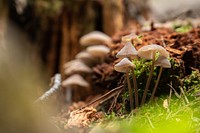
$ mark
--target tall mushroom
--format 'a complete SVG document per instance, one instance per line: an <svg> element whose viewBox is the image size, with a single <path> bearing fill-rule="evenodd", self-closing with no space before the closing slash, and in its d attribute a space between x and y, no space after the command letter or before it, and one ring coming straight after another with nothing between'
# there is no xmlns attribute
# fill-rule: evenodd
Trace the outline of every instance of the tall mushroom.
<svg viewBox="0 0 200 133"><path fill-rule="evenodd" d="M114 69L119 72L126 73L126 78L128 86L130 101L130 105L132 111L133 108L133 102L132 91L129 77L128 73L129 75L129 71L131 68L135 68L135 65L127 58L123 58L121 61L114 66Z"/></svg>
<svg viewBox="0 0 200 133"><path fill-rule="evenodd" d="M72 89L74 89L78 87L82 87L86 89L86 91L88 90L89 86L88 82L84 79L78 74L75 74L71 76L66 79L62 82L62 86L66 88L66 96L67 94L66 99L66 101L69 103L71 103Z"/></svg>
<svg viewBox="0 0 200 133"><path fill-rule="evenodd" d="M162 56L163 56L167 58L169 57L169 54L163 47L156 44L149 44L151 45L144 46L138 50L138 56L145 59L149 59L152 60L151 68L149 76L147 80L147 81L143 95L141 102L141 104L142 106L145 102L147 94L150 84L152 76L153 76L154 66L156 55L157 51L161 57Z"/></svg>
<svg viewBox="0 0 200 133"><path fill-rule="evenodd" d="M133 34L122 37L122 43L125 43L124 47L117 53L116 57L119 58L128 58L130 60L137 58L138 53L134 46L132 45L131 40L133 36L131 35ZM134 74L134 67L131 67L133 80L134 89L135 105L137 108L139 105L138 91L136 78Z"/></svg>
<svg viewBox="0 0 200 133"><path fill-rule="evenodd" d="M150 101L152 101L154 97L155 93L157 89L158 84L162 73L163 68L171 68L171 65L168 59L164 56L159 56L157 60L156 60L154 65L156 66L160 66L160 68L158 76L155 84L154 87L153 91L150 98Z"/></svg>

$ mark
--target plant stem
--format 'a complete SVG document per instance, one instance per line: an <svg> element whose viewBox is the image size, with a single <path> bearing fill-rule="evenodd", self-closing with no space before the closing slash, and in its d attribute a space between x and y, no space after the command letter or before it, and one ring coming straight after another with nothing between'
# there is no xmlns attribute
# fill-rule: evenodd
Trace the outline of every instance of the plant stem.
<svg viewBox="0 0 200 133"><path fill-rule="evenodd" d="M161 65L160 68L158 76L156 82L154 86L154 88L150 98L150 101L154 100L153 99L158 86L159 81L162 73L163 67Z"/></svg>
<svg viewBox="0 0 200 133"><path fill-rule="evenodd" d="M153 56L151 68L149 76L147 80L146 86L144 91L141 103L142 106L145 102L147 94L150 84L151 79L153 75L154 68L155 58L155 54L154 52Z"/></svg>
<svg viewBox="0 0 200 133"><path fill-rule="evenodd" d="M132 92L131 85L129 77L129 70L127 70L126 73L126 78L128 86L129 93L130 103L130 107L132 111L133 108L133 99Z"/></svg>
<svg viewBox="0 0 200 133"><path fill-rule="evenodd" d="M132 68L132 74L134 87L134 91L135 103L135 104L136 109L139 105L138 94L138 90L136 78L134 74L134 68Z"/></svg>

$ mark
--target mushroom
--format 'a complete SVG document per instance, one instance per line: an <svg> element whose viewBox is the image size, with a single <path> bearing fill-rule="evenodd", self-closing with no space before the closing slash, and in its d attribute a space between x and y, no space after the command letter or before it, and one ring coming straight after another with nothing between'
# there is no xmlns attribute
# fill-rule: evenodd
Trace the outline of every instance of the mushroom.
<svg viewBox="0 0 200 133"><path fill-rule="evenodd" d="M122 43L125 43L125 46L117 53L116 57L119 58L125 58L125 57L130 59L131 60L137 58L138 53L134 46L132 45L131 40L133 36L133 34L128 35L124 36L122 38ZM134 68L136 67L131 67L133 80L134 90L135 94L134 92L135 98L135 106L137 107L139 106L138 93L137 83L136 78L134 74Z"/></svg>
<svg viewBox="0 0 200 133"><path fill-rule="evenodd" d="M84 62L89 66L93 65L96 60L95 61L95 57L86 51L82 51L78 53L75 57L75 58Z"/></svg>
<svg viewBox="0 0 200 133"><path fill-rule="evenodd" d="M75 59L77 60L72 60L68 62L66 62L63 66L64 69L66 69L71 66L74 65L82 64L83 62L79 59Z"/></svg>
<svg viewBox="0 0 200 133"><path fill-rule="evenodd" d="M139 38L140 37L135 34L135 33L131 33L131 34L123 36L122 38L122 42L126 42L128 38L128 41L130 38L130 42L133 42L134 44L137 43L141 44L142 42L143 41Z"/></svg>
<svg viewBox="0 0 200 133"><path fill-rule="evenodd" d="M126 57L130 59L134 59L137 58L138 53L134 46L132 45L131 40L131 36L126 36L122 37L122 43L125 43L125 46L117 53L116 57L119 58L125 58Z"/></svg>
<svg viewBox="0 0 200 133"><path fill-rule="evenodd" d="M72 91L72 89L74 89L78 87L82 87L88 90L89 86L88 82L84 79L78 74L75 74L71 76L66 79L62 82L62 86L66 88L66 101L69 103L71 103Z"/></svg>
<svg viewBox="0 0 200 133"><path fill-rule="evenodd" d="M133 64L132 63L128 58L123 58L121 61L114 66L114 69L119 72L126 73L126 78L128 86L130 101L130 106L132 111L133 107L133 101L132 92L131 85L128 73L129 73L129 71L132 67L135 68L135 65Z"/></svg>
<svg viewBox="0 0 200 133"><path fill-rule="evenodd" d="M110 37L102 32L98 31L93 31L85 35L80 38L80 44L83 46L87 46L101 44L109 44L112 40Z"/></svg>
<svg viewBox="0 0 200 133"><path fill-rule="evenodd" d="M144 46L138 50L138 56L142 58L148 59L152 59L152 63L150 73L148 78L147 81L143 95L141 103L142 106L145 102L146 98L150 83L153 73L154 69L155 57L157 52L159 52L160 56L163 56L167 58L169 57L169 54L163 47L156 44L149 44L151 45Z"/></svg>
<svg viewBox="0 0 200 133"><path fill-rule="evenodd" d="M96 57L99 57L102 63L104 59L104 58L110 51L111 50L107 47L103 45L93 45L95 46L90 46L86 48L86 51L90 54Z"/></svg>
<svg viewBox="0 0 200 133"><path fill-rule="evenodd" d="M158 75L154 88L150 98L150 101L152 101L154 97L155 93L157 89L158 84L162 73L163 68L171 68L171 65L168 59L164 56L160 56L160 58L159 56L157 60L156 60L154 65L156 66L160 66L159 74Z"/></svg>
<svg viewBox="0 0 200 133"><path fill-rule="evenodd" d="M90 68L82 62L81 61L79 62L73 63L72 65L66 68L64 72L66 75L70 75L76 73L91 73L92 71L92 69Z"/></svg>

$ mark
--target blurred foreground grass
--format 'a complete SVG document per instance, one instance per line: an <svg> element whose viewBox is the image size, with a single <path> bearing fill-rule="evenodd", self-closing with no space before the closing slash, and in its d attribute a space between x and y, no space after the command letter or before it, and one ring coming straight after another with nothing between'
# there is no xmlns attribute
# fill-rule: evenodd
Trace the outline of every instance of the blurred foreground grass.
<svg viewBox="0 0 200 133"><path fill-rule="evenodd" d="M127 133L196 133L200 132L200 103L199 98L195 98L192 96L187 96L188 100L189 98L189 103L186 102L183 96L180 98L175 97L177 96L173 96L170 100L167 98L159 98L159 100L155 103L150 103L145 105L137 110L133 111L131 114L124 116L115 116L114 112L110 115L106 117L108 118L100 124L97 124L103 129L102 132L111 133L122 133L120 132ZM96 128L94 131L95 133L100 128Z"/></svg>

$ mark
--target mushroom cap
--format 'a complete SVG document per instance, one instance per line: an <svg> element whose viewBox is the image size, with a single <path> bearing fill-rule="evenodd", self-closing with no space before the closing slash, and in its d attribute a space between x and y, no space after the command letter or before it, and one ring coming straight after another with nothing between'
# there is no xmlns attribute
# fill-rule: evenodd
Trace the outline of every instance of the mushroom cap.
<svg viewBox="0 0 200 133"><path fill-rule="evenodd" d="M84 79L78 74L75 74L71 76L66 79L62 82L62 86L65 87L76 85L82 87L89 88L89 86L88 82Z"/></svg>
<svg viewBox="0 0 200 133"><path fill-rule="evenodd" d="M136 67L128 58L124 58L114 66L114 69L119 72L125 73L127 70L127 69L131 69L129 68L131 67L135 68Z"/></svg>
<svg viewBox="0 0 200 133"><path fill-rule="evenodd" d="M112 40L109 36L102 32L98 31L93 31L85 35L80 38L80 43L82 46L86 46L100 44L104 44L112 41Z"/></svg>
<svg viewBox="0 0 200 133"><path fill-rule="evenodd" d="M71 66L73 65L74 66L84 63L80 60L78 59L74 60L72 60L68 62L66 62L63 66L64 69L66 69Z"/></svg>
<svg viewBox="0 0 200 133"><path fill-rule="evenodd" d="M171 68L171 64L167 58L163 56L159 56L157 60L156 60L154 65L157 66L162 66L164 68Z"/></svg>
<svg viewBox="0 0 200 133"><path fill-rule="evenodd" d="M130 41L131 43L131 40L137 38L137 37L138 36L133 33L131 33L131 34L123 36L122 36L121 40L122 42L126 42Z"/></svg>
<svg viewBox="0 0 200 133"><path fill-rule="evenodd" d="M157 52L159 52L161 57L162 56L163 56L167 58L169 57L169 54L164 47L161 46L156 44L149 44L151 45L147 45L142 47L138 50L138 56L146 59L153 59L153 55Z"/></svg>
<svg viewBox="0 0 200 133"><path fill-rule="evenodd" d="M138 54L137 50L135 48L129 40L128 42L126 42L125 46L117 53L116 57L119 58L123 58L128 57L132 59L136 58Z"/></svg>
<svg viewBox="0 0 200 133"><path fill-rule="evenodd" d="M86 51L90 54L97 57L101 57L104 56L110 52L110 49L107 47L103 45L93 45L95 46L90 46L86 48Z"/></svg>
<svg viewBox="0 0 200 133"><path fill-rule="evenodd" d="M78 62L73 64L72 65L65 69L64 73L67 75L70 75L74 73L91 73L92 71L92 69L90 68L82 62Z"/></svg>
<svg viewBox="0 0 200 133"><path fill-rule="evenodd" d="M78 53L75 57L77 59L93 59L94 58L91 54L86 51L82 51Z"/></svg>

